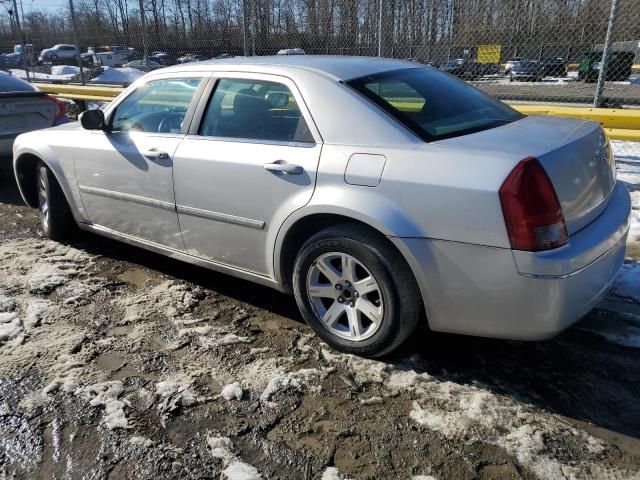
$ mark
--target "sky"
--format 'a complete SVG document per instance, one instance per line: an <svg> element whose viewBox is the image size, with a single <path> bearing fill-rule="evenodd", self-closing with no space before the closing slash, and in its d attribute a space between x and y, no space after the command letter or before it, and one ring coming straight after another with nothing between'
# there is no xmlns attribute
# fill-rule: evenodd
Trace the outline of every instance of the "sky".
<svg viewBox="0 0 640 480"><path fill-rule="evenodd" d="M66 9L69 5L68 0L16 0L18 3L18 8L20 8L20 1L22 1L22 6L25 12L26 13L32 10L43 10L51 12L56 12L62 9Z"/></svg>

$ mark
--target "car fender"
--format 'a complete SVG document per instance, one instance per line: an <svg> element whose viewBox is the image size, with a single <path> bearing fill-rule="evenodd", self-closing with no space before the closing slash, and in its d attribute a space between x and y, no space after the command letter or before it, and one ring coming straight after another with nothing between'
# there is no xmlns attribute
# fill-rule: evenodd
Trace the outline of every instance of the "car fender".
<svg viewBox="0 0 640 480"><path fill-rule="evenodd" d="M37 204L29 194L26 182L28 178L21 174L23 163L31 157L36 157L50 169L61 188L65 196L76 222L84 222L88 221L75 180L75 171L73 155L63 158L54 151L54 143L47 141L55 128L31 132L19 135L14 142L13 157L13 167L20 193L26 204L37 209Z"/></svg>

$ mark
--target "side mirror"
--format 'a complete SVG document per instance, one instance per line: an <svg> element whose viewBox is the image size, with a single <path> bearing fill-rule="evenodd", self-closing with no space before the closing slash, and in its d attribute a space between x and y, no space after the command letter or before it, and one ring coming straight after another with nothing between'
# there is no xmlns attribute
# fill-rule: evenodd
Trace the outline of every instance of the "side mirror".
<svg viewBox="0 0 640 480"><path fill-rule="evenodd" d="M80 113L79 118L80 122L83 128L89 130L105 130L105 121L104 112L99 109L93 109Z"/></svg>

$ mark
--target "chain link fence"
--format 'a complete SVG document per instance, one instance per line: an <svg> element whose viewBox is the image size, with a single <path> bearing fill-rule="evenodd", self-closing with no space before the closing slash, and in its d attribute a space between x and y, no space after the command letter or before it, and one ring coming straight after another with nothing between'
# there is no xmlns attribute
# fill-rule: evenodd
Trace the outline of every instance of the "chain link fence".
<svg viewBox="0 0 640 480"><path fill-rule="evenodd" d="M640 0L0 0L0 51L8 54L0 67L31 80L78 83L128 84L142 72L172 64L227 56L290 53L381 56L409 59L434 66L464 79L488 93L509 102L624 108L640 108Z"/></svg>

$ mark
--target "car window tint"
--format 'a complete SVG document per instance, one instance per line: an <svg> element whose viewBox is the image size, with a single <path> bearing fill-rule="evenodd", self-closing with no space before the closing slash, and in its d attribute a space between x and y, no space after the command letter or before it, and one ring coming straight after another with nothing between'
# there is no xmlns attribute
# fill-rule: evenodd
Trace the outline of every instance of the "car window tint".
<svg viewBox="0 0 640 480"><path fill-rule="evenodd" d="M117 131L137 131L161 133L179 133L187 110L195 93L202 81L200 78L191 78L187 79L174 79L150 81L131 93L123 102L119 104L112 116L111 129Z"/></svg>
<svg viewBox="0 0 640 480"><path fill-rule="evenodd" d="M199 135L220 137L283 142L293 142L314 143L313 137L289 88L282 84L268 81L223 79L218 82L216 89L209 102L199 130Z"/></svg>

